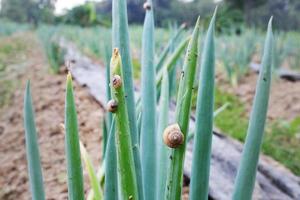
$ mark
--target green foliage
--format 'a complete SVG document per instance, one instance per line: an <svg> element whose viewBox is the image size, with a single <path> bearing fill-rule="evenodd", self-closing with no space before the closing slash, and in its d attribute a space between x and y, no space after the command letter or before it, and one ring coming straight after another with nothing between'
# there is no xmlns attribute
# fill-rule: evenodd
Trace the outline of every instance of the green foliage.
<svg viewBox="0 0 300 200"><path fill-rule="evenodd" d="M60 20L68 24L79 25L84 27L94 25L98 23L97 20L97 16L94 4L90 2L87 3L73 8L64 16L62 16Z"/></svg>
<svg viewBox="0 0 300 200"><path fill-rule="evenodd" d="M198 18L190 41L186 53L183 69L180 80L179 89L177 97L176 116L176 120L185 139L187 137L188 131L190 114L191 106L191 100L194 83L196 68L198 57L198 41L200 33L200 18ZM186 139L183 144L177 148L172 149L170 156L169 173L168 171L166 194L166 199L180 199L181 197L182 183L183 171L184 157L186 145Z"/></svg>
<svg viewBox="0 0 300 200"><path fill-rule="evenodd" d="M10 105L14 96L14 92L20 83L18 79L14 78L16 74L11 72L17 69L22 69L27 58L27 50L30 42L24 41L23 37L24 35L14 35L10 36L0 37L0 86L1 84L0 91L0 108L5 106ZM30 35L26 35L26 36L30 37Z"/></svg>
<svg viewBox="0 0 300 200"><path fill-rule="evenodd" d="M235 182L233 197L234 200L238 200L243 199L248 200L252 199L252 194L254 187L257 167L261 145L263 138L265 124L267 112L270 89L271 79L271 73L273 61L273 43L272 22L272 18L271 18L268 25L268 29L266 38L265 43L261 69L260 72L259 78L257 83L257 87L252 110L249 122L245 144L243 150L242 157Z"/></svg>
<svg viewBox="0 0 300 200"><path fill-rule="evenodd" d="M232 31L236 32L240 31L242 25L244 21L243 13L241 10L234 8L230 7L227 3L223 2L219 7L218 16L216 25L216 29L217 31L223 33L221 34L227 33L228 34L234 32Z"/></svg>
<svg viewBox="0 0 300 200"><path fill-rule="evenodd" d="M156 172L157 149L155 148L156 144L157 137L156 130L157 130L156 119L157 114L156 111L156 84L155 80L156 70L154 60L155 53L154 50L155 49L154 42L154 22L153 9L147 9L144 24L143 34L142 41L142 70L141 85L142 89L141 98L142 107L140 139L141 157L143 184L144 200L150 200L155 199L156 193L156 182L157 176L155 176ZM148 0L147 3L151 6L153 6L151 0Z"/></svg>
<svg viewBox="0 0 300 200"><path fill-rule="evenodd" d="M217 46L219 50L217 55L219 59L221 64L224 68L230 82L233 86L237 86L238 82L249 70L249 66L252 60L252 56L253 56L256 50L257 45L259 42L256 30L249 30L239 35L225 35L218 38Z"/></svg>
<svg viewBox="0 0 300 200"><path fill-rule="evenodd" d="M5 71L8 65L11 65L19 62L24 60L25 58L24 51L26 51L28 47L28 45L22 38L18 36L13 36L15 37L1 37L0 40L0 75L1 77L1 72Z"/></svg>
<svg viewBox="0 0 300 200"><path fill-rule="evenodd" d="M5 105L9 104L9 101L10 103L12 96L13 98L13 89L15 84L11 81L7 80L1 80L0 82L1 86L0 91L0 108L4 107Z"/></svg>
<svg viewBox="0 0 300 200"><path fill-rule="evenodd" d="M56 27L44 26L40 26L37 32L41 42L44 48L44 52L47 58L53 73L58 73L61 65L64 64L64 60L65 50L61 48L60 47L58 43L58 38L56 37L57 29Z"/></svg>
<svg viewBox="0 0 300 200"><path fill-rule="evenodd" d="M58 27L56 35L61 35L67 39L75 43L82 52L95 59L106 60L106 54L104 50L106 45L106 41L111 41L111 30L102 26L96 26L85 28L84 29L76 26L65 25ZM140 38L142 37L142 26L131 25L129 32L133 37L130 38L131 49L133 70L133 77L136 79L140 78L140 56L141 42ZM168 30L157 28L155 31L155 46L156 52L160 51L161 46L167 43L170 33ZM159 55L155 56L158 57Z"/></svg>
<svg viewBox="0 0 300 200"><path fill-rule="evenodd" d="M34 118L34 114L31 96L30 83L28 80L26 87L26 89L24 97L24 122L25 132L27 163L28 161L29 178L30 186L33 200L44 200L45 198L45 194L43 184L43 180L41 164L39 150L38 146L38 142Z"/></svg>
<svg viewBox="0 0 300 200"><path fill-rule="evenodd" d="M300 130L300 116L290 122L282 121L283 120L276 121L269 125L266 129L266 133L264 141L262 147L264 153L271 156L278 161L286 166L297 175L300 176L300 149L299 140L300 134L299 136Z"/></svg>
<svg viewBox="0 0 300 200"><path fill-rule="evenodd" d="M103 194L99 184L100 182L97 177L96 172L92 164L91 159L84 146L80 141L80 150L82 158L85 164L86 168L88 172L89 177L92 189L94 198L92 199L97 200L102 200L103 198Z"/></svg>
<svg viewBox="0 0 300 200"><path fill-rule="evenodd" d="M116 152L115 135L115 118L113 118L111 124L111 126L107 144L106 149L105 172L105 178L104 195L104 199L107 200L113 200L118 199L118 174L116 166L117 166L117 156Z"/></svg>
<svg viewBox="0 0 300 200"><path fill-rule="evenodd" d="M164 199L165 195L166 182L167 176L167 170L168 170L167 166L169 166L169 161L168 156L170 151L168 147L163 143L162 136L161 134L167 126L169 117L168 118L169 110L169 86L168 73L166 69L165 69L163 74L163 78L162 82L160 99L159 103L159 107L160 111L158 115L158 124L156 136L157 142L156 140L157 148L157 157L156 168L157 172L156 187L156 199Z"/></svg>
<svg viewBox="0 0 300 200"><path fill-rule="evenodd" d="M265 131L265 136L264 141L262 145L262 151L266 154L277 160L293 171L295 174L299 175L300 173L299 159L300 153L298 150L299 148L299 140L300 122L299 118L296 118L290 122L285 121L281 120L276 120L268 124ZM228 107L217 116L214 120L215 125L224 133L243 142L244 142L246 134L248 123L247 117L248 118L246 109L244 104L234 95L223 91L216 87L215 94L215 107L219 107L225 103L229 103ZM239 121L239 123L235 122Z"/></svg>
<svg viewBox="0 0 300 200"><path fill-rule="evenodd" d="M200 78L199 83L199 87L197 99L196 122L195 135L194 146L194 150L192 164L192 169L190 189L191 190L190 199L193 200L200 199L206 200L208 196L208 188L210 168L211 147L212 141L213 118L214 94L214 87L215 65L215 46L214 39L215 21L217 9L216 9L208 29L206 36L202 54L201 59Z"/></svg>
<svg viewBox="0 0 300 200"><path fill-rule="evenodd" d="M81 160L80 151L79 138L78 131L77 116L74 97L73 92L72 78L70 74L68 74L66 86L66 90L65 113L65 131L66 129L65 138L65 148L67 164L68 182L68 198L71 200L83 200L84 198L83 178Z"/></svg>
<svg viewBox="0 0 300 200"><path fill-rule="evenodd" d="M124 77L123 73L123 69L121 61L121 58L119 54L118 49L114 49L111 62L111 92L112 98L116 101L117 105L116 112L115 110L116 130L115 137L116 137L117 163L118 171L118 175L120 187L119 191L122 199L138 199L138 190L136 174L136 169L134 161L134 155L132 147L133 147L131 136L132 132L130 132L129 121L126 102L125 98L125 87L123 84ZM117 81L121 81L121 85L117 85L113 82L116 80L116 75L117 78L121 78Z"/></svg>
<svg viewBox="0 0 300 200"><path fill-rule="evenodd" d="M297 32L279 32L276 38L276 47L275 66L276 68L285 67L289 68L293 70L300 70L300 34Z"/></svg>
<svg viewBox="0 0 300 200"><path fill-rule="evenodd" d="M126 1L114 0L113 5L112 45L114 49L110 65L106 72L110 74L110 86L111 94L106 96L112 98L108 104L108 110L114 113L109 123L105 122L105 127L112 127L106 131L107 138L104 142L105 154L104 158L105 174L104 199L162 199L181 199L183 168L186 146L188 139L190 115L194 88L198 86L195 82L197 71L199 50L200 22L198 17L192 36L182 41L170 56L161 64L162 68L156 73L154 31L153 10L148 8L143 32L142 51L142 84L141 99L135 101L132 74L132 62L127 18ZM190 199L206 199L208 199L208 181L213 121L214 91L214 67L215 61L214 40L215 12L208 29L202 52L200 74L200 89L197 97L195 141ZM252 113L250 119L248 134L241 164L236 183L234 198L239 199L250 199L251 197L266 115L270 85L272 58L272 44L271 23L270 21L267 37L261 71ZM81 154L86 164L90 177L93 190L87 199L102 199L101 178L97 177L84 148L80 150L76 111L72 85L71 74L67 78L65 120L66 132L65 143L68 173L68 185L69 199L84 199ZM168 77L171 70L175 69L176 64L187 44L188 44L180 78L174 124L164 129L167 125L170 91ZM219 107L227 103L238 101L234 98L216 94L217 103L222 102ZM239 55L249 62L249 52L252 48L251 37L249 43L245 43L248 48ZM156 114L157 99L160 99L161 109ZM298 129L298 122L293 122L293 131ZM163 135L165 144L169 147L164 146L160 139ZM157 89L161 89L161 95L156 94ZM241 105L239 112L245 112ZM217 117L227 113L223 111ZM238 107L232 107L236 112ZM178 142L174 146L171 142Z"/></svg>
<svg viewBox="0 0 300 200"><path fill-rule="evenodd" d="M1 16L16 22L23 23L32 23L36 26L39 22L43 22L50 23L54 22L54 1L50 0L37 1L31 0L2 0L1 3Z"/></svg>
<svg viewBox="0 0 300 200"><path fill-rule="evenodd" d="M216 87L215 92L215 107L219 107L225 104L225 103L229 103L227 109L222 112L216 117L214 121L215 125L219 128L225 133L241 141L244 141L245 135L247 128L248 123L247 118L247 112L245 107L241 101L236 96L229 93L227 93L223 91ZM235 122L239 121L239 123Z"/></svg>
<svg viewBox="0 0 300 200"><path fill-rule="evenodd" d="M139 199L143 199L142 197L143 193L142 188L142 176L141 165L140 152L138 146L139 146L138 133L136 121L135 102L133 82L132 69L132 59L130 49L130 44L128 26L127 1L119 0L113 0L112 3L112 48L118 48L120 51L122 61L122 81L124 84L124 88L126 95L126 99L125 103L127 108L126 109L128 116L130 132L131 142L134 148L133 149L134 162L136 173L137 185L139 189L138 193Z"/></svg>
<svg viewBox="0 0 300 200"><path fill-rule="evenodd" d="M6 20L1 19L0 22L1 26L0 27L0 36L8 36L13 34L14 33L22 32L26 31L30 29L30 26L27 24L21 24Z"/></svg>

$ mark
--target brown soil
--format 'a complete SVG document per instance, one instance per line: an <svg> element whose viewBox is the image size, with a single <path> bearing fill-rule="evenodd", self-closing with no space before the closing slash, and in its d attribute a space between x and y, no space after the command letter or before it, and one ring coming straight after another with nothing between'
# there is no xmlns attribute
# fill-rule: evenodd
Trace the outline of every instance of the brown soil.
<svg viewBox="0 0 300 200"><path fill-rule="evenodd" d="M297 117L300 117L300 81L296 82L293 82L278 78L279 77L273 77L271 88L270 100L269 102L268 119L270 120L281 119L290 121ZM218 84L221 88L221 89L236 95L246 106L248 112L249 114L252 106L252 102L255 92L256 83L258 76L255 72L250 72L242 79L236 88L234 88L225 81L223 77L218 77Z"/></svg>
<svg viewBox="0 0 300 200"><path fill-rule="evenodd" d="M49 74L49 69L41 53L42 51L37 43L36 39L31 35L29 38L31 45L31 51L28 52L27 59L31 61L25 63L32 63L25 66L26 70L21 73L16 69L13 79L20 81L20 86L15 91L9 105L4 108L0 109L0 199L7 200L26 199L30 199L26 161L24 134L22 113L23 107L23 97L24 87L27 79L31 79L32 93L34 102L40 149L43 170L45 189L47 199L67 199L66 170L64 148L64 136L60 129L60 123L63 123L64 119L65 74L53 75ZM94 165L98 167L101 154L101 120L103 112L100 107L91 97L85 89L79 86L74 81L75 87L75 95L77 107L80 133L80 138L86 146L93 160ZM88 180L86 172L84 172L85 180L85 189L87 192L88 184Z"/></svg>

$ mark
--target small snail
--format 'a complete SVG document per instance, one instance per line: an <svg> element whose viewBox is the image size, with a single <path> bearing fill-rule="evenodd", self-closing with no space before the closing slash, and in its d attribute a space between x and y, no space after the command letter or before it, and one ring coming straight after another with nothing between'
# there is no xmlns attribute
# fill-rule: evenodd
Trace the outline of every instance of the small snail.
<svg viewBox="0 0 300 200"><path fill-rule="evenodd" d="M168 147L172 148L176 148L183 144L184 140L184 136L180 129L179 125L177 123L175 124L170 125L164 130L163 137L164 142Z"/></svg>
<svg viewBox="0 0 300 200"><path fill-rule="evenodd" d="M151 10L151 4L149 2L145 2L143 5L144 10Z"/></svg>
<svg viewBox="0 0 300 200"><path fill-rule="evenodd" d="M118 107L118 102L115 100L114 99L110 100L107 104L107 109L108 111L113 113L116 112L116 111Z"/></svg>
<svg viewBox="0 0 300 200"><path fill-rule="evenodd" d="M122 80L120 76L118 75L114 75L112 79L112 85L115 89L120 88L122 84Z"/></svg>

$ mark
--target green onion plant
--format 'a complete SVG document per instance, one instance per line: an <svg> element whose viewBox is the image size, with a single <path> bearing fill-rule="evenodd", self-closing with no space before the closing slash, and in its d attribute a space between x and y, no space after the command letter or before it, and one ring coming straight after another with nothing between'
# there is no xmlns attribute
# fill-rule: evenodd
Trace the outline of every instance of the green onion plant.
<svg viewBox="0 0 300 200"><path fill-rule="evenodd" d="M80 141L79 137L71 74L67 76L65 120L65 143L68 178L68 196L70 200L81 200L85 199L82 170L82 158L89 175L91 188L87 198L92 200L156 200L181 200L183 181L183 171L187 142L194 142L190 190L189 199L194 200L208 200L210 164L214 110L215 60L215 25L217 10L215 10L204 38L203 47L200 48L200 16L197 20L192 35L182 40L170 55L163 53L161 59L155 59L154 15L153 2L149 0L143 5L146 13L142 37L142 58L141 97L135 100L132 73L132 60L130 51L126 1L122 0L113 0L112 13L113 17L112 32L112 53L110 62L107 62L107 109L111 114L106 116L104 121L103 154L102 164L96 172L90 161L90 156ZM266 117L270 87L273 51L272 21L270 19L263 56L262 67L257 85L253 108L251 114L247 136L240 165L237 176L233 196L234 200L251 199ZM26 88L24 109L27 155L31 190L33 199L45 199L37 139L34 122L33 109L30 94L30 88L29 83ZM174 68L183 51L186 51L180 77L176 104L175 117L170 117L170 71ZM199 88L197 97L196 116L196 130L189 130L189 124L191 116L191 108L192 94L195 87ZM196 81L196 75L199 67L200 78ZM200 51L202 59L198 59ZM106 51L108 56L111 51Z"/></svg>

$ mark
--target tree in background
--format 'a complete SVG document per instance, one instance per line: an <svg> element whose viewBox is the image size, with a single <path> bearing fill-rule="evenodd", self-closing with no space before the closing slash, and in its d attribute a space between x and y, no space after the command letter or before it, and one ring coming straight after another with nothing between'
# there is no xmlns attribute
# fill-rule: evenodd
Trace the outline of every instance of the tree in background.
<svg viewBox="0 0 300 200"><path fill-rule="evenodd" d="M82 26L83 27L95 25L100 25L108 27L111 25L110 15L108 14L112 11L106 10L105 13L102 9L107 7L102 5L106 5L107 1L104 1L100 3L102 4L101 5L99 10L99 5L94 2L88 2L82 5L77 6L68 11L65 15L58 17L57 16L57 21L61 23L63 23Z"/></svg>
<svg viewBox="0 0 300 200"><path fill-rule="evenodd" d="M279 29L286 30L294 30L300 28L300 19L297 13L300 12L300 0L224 0L227 6L232 10L239 10L243 15L244 20L247 25L254 26L259 26L257 27L263 26L267 22L271 15L274 17L274 26Z"/></svg>
<svg viewBox="0 0 300 200"><path fill-rule="evenodd" d="M298 15L300 12L300 0L224 0L219 2L218 17L216 27L219 32L232 33L237 33L243 30L243 25L259 27L264 27L271 15L274 15L274 27L283 30L295 30L300 28L300 19ZM29 22L36 25L40 22L47 23L53 23L58 22L84 26L89 26L97 24L108 26L111 24L111 12L112 0L104 0L96 3L89 2L83 5L78 6L72 9L64 16L56 17L54 15L55 4L56 0L2 0L0 15L13 21L23 23ZM181 23L185 22L188 24L196 20L197 16L201 15L202 21L206 25L208 20L216 5L213 0L196 0L192 1L176 0L153 0L155 13L155 20L156 26L162 26L166 27L171 22ZM143 4L146 0L127 0L128 16L129 23L138 24L143 24L145 12L143 8Z"/></svg>
<svg viewBox="0 0 300 200"><path fill-rule="evenodd" d="M40 22L53 23L55 18L53 13L54 11L55 0L2 0L1 3L1 10L0 14L2 18L3 17L16 22L23 23L32 23L36 25Z"/></svg>
<svg viewBox="0 0 300 200"><path fill-rule="evenodd" d="M69 11L63 16L61 17L63 18L62 22L69 24L76 24L82 26L89 26L95 24L97 19L96 12L94 5L95 4L90 3L86 3L86 4L74 7L74 8Z"/></svg>

